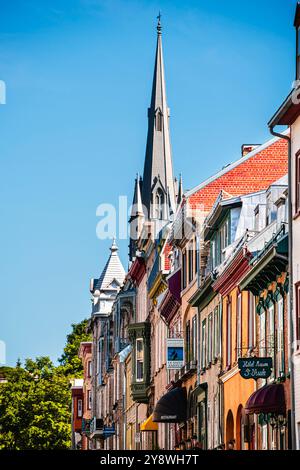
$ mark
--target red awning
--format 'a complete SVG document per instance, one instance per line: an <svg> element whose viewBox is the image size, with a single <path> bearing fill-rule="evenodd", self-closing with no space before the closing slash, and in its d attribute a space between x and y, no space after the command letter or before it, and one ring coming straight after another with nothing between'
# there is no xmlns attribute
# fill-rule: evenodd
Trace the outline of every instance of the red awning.
<svg viewBox="0 0 300 470"><path fill-rule="evenodd" d="M249 398L246 404L245 409L246 414L254 414L265 413L263 414L273 413L278 415L280 414L285 415L286 411L286 407L285 396L284 388L282 384L269 384L259 389L252 394Z"/></svg>

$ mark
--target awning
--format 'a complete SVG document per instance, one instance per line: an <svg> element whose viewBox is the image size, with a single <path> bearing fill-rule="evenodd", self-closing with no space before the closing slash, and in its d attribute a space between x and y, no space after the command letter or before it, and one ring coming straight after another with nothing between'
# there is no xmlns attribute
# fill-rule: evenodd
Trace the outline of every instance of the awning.
<svg viewBox="0 0 300 470"><path fill-rule="evenodd" d="M187 417L187 395L185 387L178 387L173 389L164 395L157 403L154 410L153 415L153 421L156 422L177 423L181 422L186 421Z"/></svg>
<svg viewBox="0 0 300 470"><path fill-rule="evenodd" d="M253 393L249 398L246 404L245 409L246 414L258 414L262 413L266 414L270 413L285 415L286 411L286 407L285 396L284 388L282 384L270 384L261 388Z"/></svg>
<svg viewBox="0 0 300 470"><path fill-rule="evenodd" d="M158 424L154 422L153 421L153 414L152 414L141 424L140 429L141 432L150 431L158 431Z"/></svg>

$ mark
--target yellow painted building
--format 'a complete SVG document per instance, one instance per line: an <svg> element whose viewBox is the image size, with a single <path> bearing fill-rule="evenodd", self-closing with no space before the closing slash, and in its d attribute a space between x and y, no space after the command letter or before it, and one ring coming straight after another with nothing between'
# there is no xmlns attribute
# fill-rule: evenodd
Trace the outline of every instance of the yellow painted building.
<svg viewBox="0 0 300 470"><path fill-rule="evenodd" d="M255 346L255 297L247 291L240 292L238 285L239 278L248 268L248 258L246 250L242 247L237 253L218 278L213 287L222 294L222 354L223 362L220 377L223 388L223 408L224 442L227 449L232 440L235 449L239 450L252 448L251 424L245 414L245 406L249 397L257 389L254 379L245 379L240 376L238 365L238 358L249 355Z"/></svg>

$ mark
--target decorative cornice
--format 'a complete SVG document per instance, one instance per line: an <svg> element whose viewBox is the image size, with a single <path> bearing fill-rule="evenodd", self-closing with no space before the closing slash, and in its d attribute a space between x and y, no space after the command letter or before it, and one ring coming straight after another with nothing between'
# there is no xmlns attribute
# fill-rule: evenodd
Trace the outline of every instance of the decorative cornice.
<svg viewBox="0 0 300 470"><path fill-rule="evenodd" d="M250 270L249 261L252 255L245 247L242 247L237 253L231 262L213 284L212 288L216 291L221 293L221 295L226 296L239 282L242 277Z"/></svg>

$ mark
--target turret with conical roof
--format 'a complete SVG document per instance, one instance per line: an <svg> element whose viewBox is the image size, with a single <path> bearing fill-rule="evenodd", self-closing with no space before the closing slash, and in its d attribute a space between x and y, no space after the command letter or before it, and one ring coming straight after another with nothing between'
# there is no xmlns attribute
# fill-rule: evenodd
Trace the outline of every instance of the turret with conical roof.
<svg viewBox="0 0 300 470"><path fill-rule="evenodd" d="M118 255L118 247L116 244L116 240L114 239L110 248L111 253L105 266L99 278L97 279L91 279L90 290L92 294L93 308L93 313L108 314L112 306L113 301L124 281L126 273Z"/></svg>

